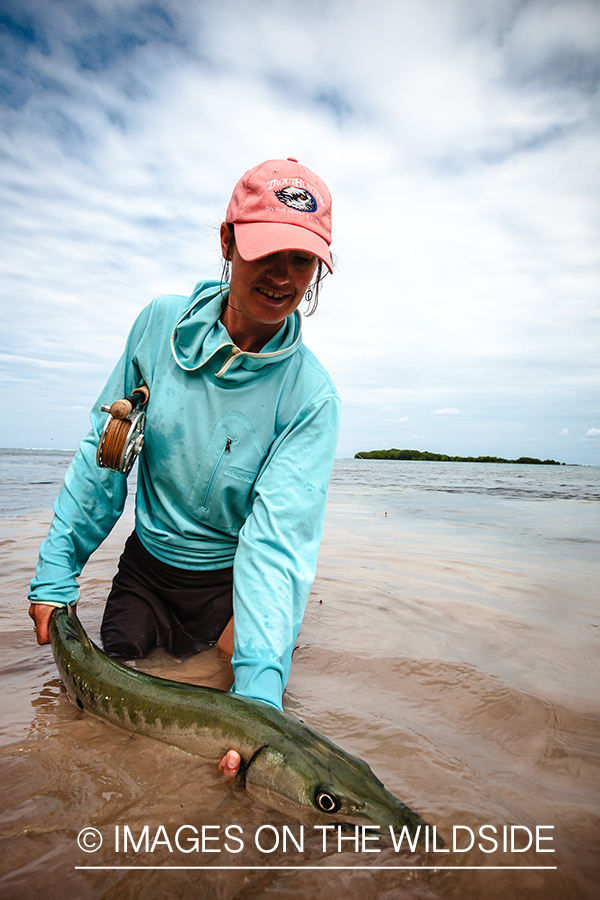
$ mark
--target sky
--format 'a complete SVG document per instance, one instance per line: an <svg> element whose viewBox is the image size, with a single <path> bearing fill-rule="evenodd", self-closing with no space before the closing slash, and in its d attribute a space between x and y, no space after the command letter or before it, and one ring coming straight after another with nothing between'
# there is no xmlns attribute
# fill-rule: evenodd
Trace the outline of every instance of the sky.
<svg viewBox="0 0 600 900"><path fill-rule="evenodd" d="M74 448L88 429L88 412L122 351L131 324L143 306L160 293L190 294L199 279L220 277L219 227L233 188L242 173L265 159L295 157L325 180L333 196L334 274L325 279L318 311L304 322L305 341L329 370L343 401L339 457L379 448L411 448L455 455L529 456L579 464L600 465L600 164L600 3L595 0L99 0L0 0L0 149L1 447Z"/></svg>

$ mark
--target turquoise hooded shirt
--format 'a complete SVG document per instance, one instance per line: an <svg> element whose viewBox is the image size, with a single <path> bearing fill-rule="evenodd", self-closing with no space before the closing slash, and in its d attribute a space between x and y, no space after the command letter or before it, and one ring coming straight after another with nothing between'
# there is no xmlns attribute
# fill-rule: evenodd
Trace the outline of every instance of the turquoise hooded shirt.
<svg viewBox="0 0 600 900"><path fill-rule="evenodd" d="M135 522L137 534L148 551L163 562L183 569L208 570L234 566L234 692L270 703L280 708L293 650L315 574L328 486L339 430L339 397L326 371L302 342L300 314L295 312L258 354L237 349L219 319L226 292L217 281L199 283L190 298L170 294L157 298L140 314L130 333L124 353L91 412L92 427L71 464L54 507L54 518L43 546L29 596L32 603L64 604L78 602L77 579L92 552L104 541L123 511L127 492L125 475L96 466L96 446L107 415L99 409L145 382L149 389L144 447L139 461Z"/></svg>

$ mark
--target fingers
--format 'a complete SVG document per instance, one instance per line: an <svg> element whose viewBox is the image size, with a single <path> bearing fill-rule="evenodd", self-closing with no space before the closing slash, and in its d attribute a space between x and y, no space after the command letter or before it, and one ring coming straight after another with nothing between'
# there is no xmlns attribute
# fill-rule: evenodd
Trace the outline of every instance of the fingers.
<svg viewBox="0 0 600 900"><path fill-rule="evenodd" d="M31 604L28 613L34 622L38 644L42 645L50 643L49 624L51 615L54 607L42 604Z"/></svg>
<svg viewBox="0 0 600 900"><path fill-rule="evenodd" d="M221 769L226 777L232 778L236 776L239 770L241 762L241 755L233 749L228 751L226 755L221 760L219 764L219 769Z"/></svg>

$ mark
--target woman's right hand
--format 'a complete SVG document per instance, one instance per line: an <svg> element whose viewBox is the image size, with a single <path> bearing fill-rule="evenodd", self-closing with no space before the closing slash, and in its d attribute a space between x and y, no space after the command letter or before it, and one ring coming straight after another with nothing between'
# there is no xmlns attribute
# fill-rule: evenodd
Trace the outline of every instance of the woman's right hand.
<svg viewBox="0 0 600 900"><path fill-rule="evenodd" d="M38 644L42 645L50 643L49 624L51 615L55 607L43 604L31 604L29 608L29 615L32 619L34 623L34 629L36 633Z"/></svg>

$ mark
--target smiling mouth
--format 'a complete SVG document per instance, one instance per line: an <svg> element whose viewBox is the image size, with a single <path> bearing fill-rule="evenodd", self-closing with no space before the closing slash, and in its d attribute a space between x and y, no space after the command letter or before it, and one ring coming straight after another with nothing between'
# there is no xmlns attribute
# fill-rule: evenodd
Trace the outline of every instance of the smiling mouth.
<svg viewBox="0 0 600 900"><path fill-rule="evenodd" d="M278 301L284 299L289 295L286 294L278 293L270 290L258 287L257 290L260 294L270 299Z"/></svg>

